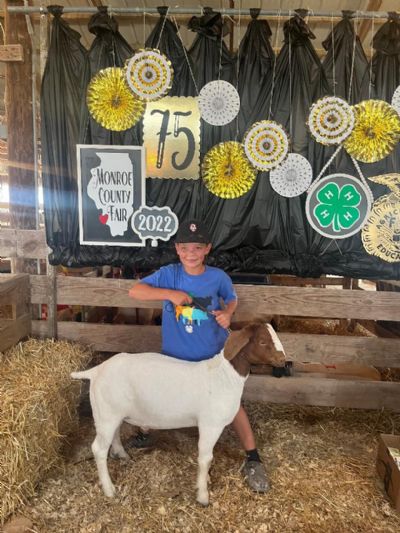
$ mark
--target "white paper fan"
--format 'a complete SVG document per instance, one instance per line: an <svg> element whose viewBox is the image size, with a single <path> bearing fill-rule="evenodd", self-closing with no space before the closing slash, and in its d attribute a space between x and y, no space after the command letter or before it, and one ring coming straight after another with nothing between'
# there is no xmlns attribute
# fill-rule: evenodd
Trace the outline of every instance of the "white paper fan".
<svg viewBox="0 0 400 533"><path fill-rule="evenodd" d="M392 99L391 105L394 107L398 114L399 113L400 115L400 86L398 86L394 92Z"/></svg>
<svg viewBox="0 0 400 533"><path fill-rule="evenodd" d="M313 137L319 142L326 145L332 145L339 144L347 138L353 130L355 122L355 116L353 108L346 101L341 98L332 96L327 96L320 99L312 105L310 111L308 119L308 126Z"/></svg>
<svg viewBox="0 0 400 533"><path fill-rule="evenodd" d="M223 80L217 80L208 83L202 88L199 94L199 107L201 116L204 121L212 125L220 126L228 124L237 116L240 108L240 97L235 87L231 84Z"/></svg>
<svg viewBox="0 0 400 533"><path fill-rule="evenodd" d="M275 121L269 120L263 120L252 125L250 129L245 133L244 140L244 145L246 154L253 166L260 170L267 171L277 166L284 160L287 155L289 147L289 141L286 133L283 127Z"/></svg>
<svg viewBox="0 0 400 533"><path fill-rule="evenodd" d="M299 154L290 153L284 162L270 172L270 182L273 189L282 196L287 197L293 197L298 196L308 189L312 180L312 169L311 165L307 159Z"/></svg>
<svg viewBox="0 0 400 533"><path fill-rule="evenodd" d="M166 95L171 88L173 80L173 69L171 63L166 56L156 49L146 49L136 53L127 61L126 74L127 83L132 91L137 97L150 101L154 101L159 99Z"/></svg>

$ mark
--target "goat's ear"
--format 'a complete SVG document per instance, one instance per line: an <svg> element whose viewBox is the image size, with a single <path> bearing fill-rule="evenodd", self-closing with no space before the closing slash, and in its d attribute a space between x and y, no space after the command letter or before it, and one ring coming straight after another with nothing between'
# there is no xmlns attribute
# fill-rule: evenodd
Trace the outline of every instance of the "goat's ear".
<svg viewBox="0 0 400 533"><path fill-rule="evenodd" d="M231 332L225 344L224 349L224 355L227 360L232 360L239 352L249 341L251 334L248 328L243 328L242 330L236 331Z"/></svg>

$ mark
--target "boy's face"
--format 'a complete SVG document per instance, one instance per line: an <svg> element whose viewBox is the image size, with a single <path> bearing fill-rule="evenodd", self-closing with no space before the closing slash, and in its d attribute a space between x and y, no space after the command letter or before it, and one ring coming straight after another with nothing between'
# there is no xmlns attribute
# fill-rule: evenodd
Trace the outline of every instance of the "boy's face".
<svg viewBox="0 0 400 533"><path fill-rule="evenodd" d="M186 270L194 271L198 269L202 268L205 258L209 253L211 249L211 244L195 243L176 243L175 248L180 260Z"/></svg>

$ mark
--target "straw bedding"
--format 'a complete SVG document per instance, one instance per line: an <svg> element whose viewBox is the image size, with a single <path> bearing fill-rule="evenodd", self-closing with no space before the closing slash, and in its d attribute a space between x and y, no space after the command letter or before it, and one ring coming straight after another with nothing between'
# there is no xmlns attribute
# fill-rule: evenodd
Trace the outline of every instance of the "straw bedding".
<svg viewBox="0 0 400 533"><path fill-rule="evenodd" d="M255 495L244 484L239 471L243 456L232 429L226 429L216 446L211 475L211 505L203 509L195 501L197 429L155 432L155 447L151 450L130 450L131 461L109 460L110 474L117 486L118 494L114 500L105 499L99 487L97 471L89 449L94 433L91 418L82 418L80 428L66 458L64 474L56 471L41 485L39 493L22 513L34 523L33 531L50 533L73 532L87 533L178 532L239 532L272 532L277 533L300 532L331 533L368 532L397 533L400 529L400 516L390 507L375 471L376 439L379 432L400 432L400 415L387 412L270 405L252 403L246 405L264 462L269 472L272 488L267 495ZM123 426L123 442L133 430L130 426Z"/></svg>
<svg viewBox="0 0 400 533"><path fill-rule="evenodd" d="M13 347L0 356L0 524L11 513L34 495L37 484L50 468L60 463L60 450L66 435L76 429L78 420L76 409L79 398L80 385L70 379L69 373L86 365L91 356L88 350L66 342L48 340L44 341L31 339Z"/></svg>

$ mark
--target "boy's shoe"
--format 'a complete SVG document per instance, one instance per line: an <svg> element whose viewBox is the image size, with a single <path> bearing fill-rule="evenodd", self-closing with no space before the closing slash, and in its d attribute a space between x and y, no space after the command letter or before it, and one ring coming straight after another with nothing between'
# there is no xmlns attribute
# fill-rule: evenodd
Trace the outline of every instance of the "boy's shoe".
<svg viewBox="0 0 400 533"><path fill-rule="evenodd" d="M154 440L151 435L150 433L143 433L143 432L139 430L137 434L128 439L126 443L126 447L129 448L139 448L137 449L149 448L153 446L154 444Z"/></svg>
<svg viewBox="0 0 400 533"><path fill-rule="evenodd" d="M243 464L241 468L242 473L247 483L252 490L256 492L263 493L267 492L270 488L269 483L267 479L266 471L264 466L262 462L256 461L250 461L246 460Z"/></svg>

